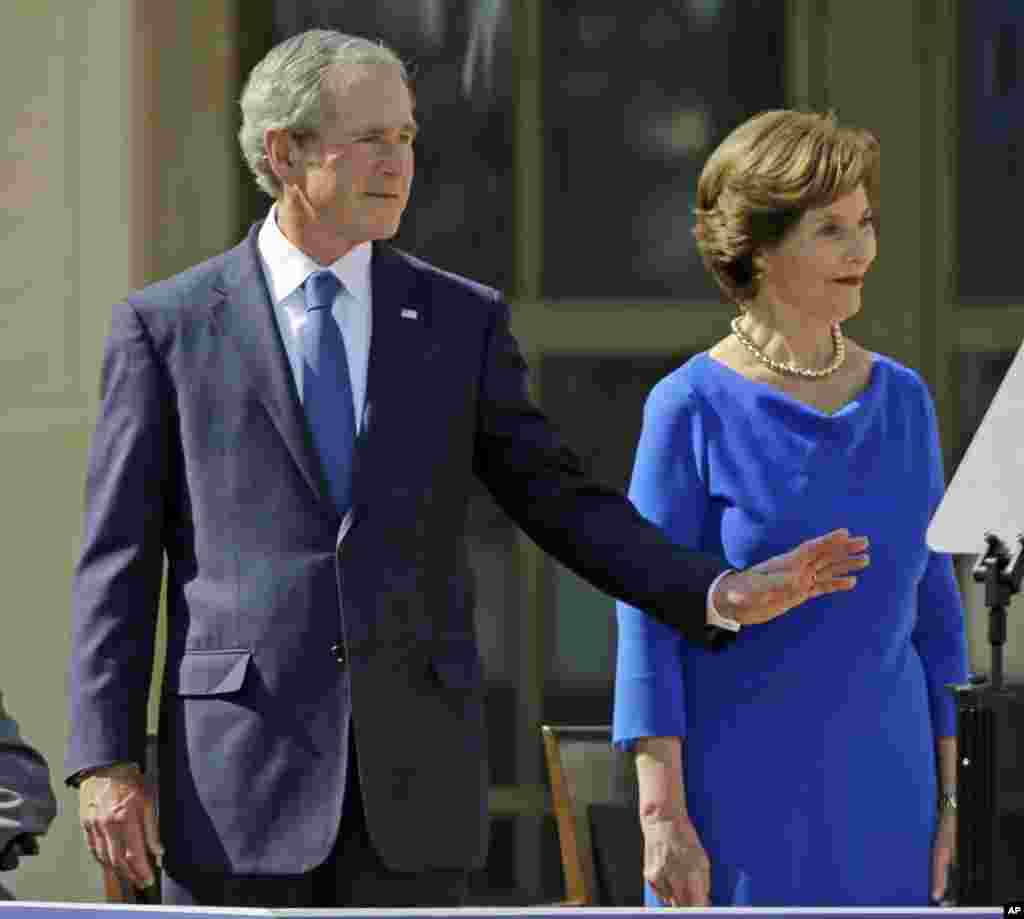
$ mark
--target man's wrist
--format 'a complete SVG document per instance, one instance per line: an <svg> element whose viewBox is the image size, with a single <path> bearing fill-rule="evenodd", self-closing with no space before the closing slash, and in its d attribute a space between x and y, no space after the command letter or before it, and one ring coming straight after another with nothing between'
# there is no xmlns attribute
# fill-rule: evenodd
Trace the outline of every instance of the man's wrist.
<svg viewBox="0 0 1024 919"><path fill-rule="evenodd" d="M80 787L81 783L87 779L98 776L115 776L124 775L128 772L141 774L141 770L137 763L129 761L118 761L97 766L86 768L70 776L69 783L74 787Z"/></svg>

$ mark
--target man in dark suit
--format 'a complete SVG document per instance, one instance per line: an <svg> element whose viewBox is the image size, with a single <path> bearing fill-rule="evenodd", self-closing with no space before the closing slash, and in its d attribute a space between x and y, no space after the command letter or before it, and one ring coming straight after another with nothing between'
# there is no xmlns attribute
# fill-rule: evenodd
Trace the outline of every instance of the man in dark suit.
<svg viewBox="0 0 1024 919"><path fill-rule="evenodd" d="M866 545L840 530L745 572L727 573L721 561L676 548L620 495L594 482L528 397L525 365L508 327L509 309L496 292L377 243L394 235L410 193L416 125L405 70L390 50L333 32L309 32L280 44L253 70L243 95L242 148L260 185L276 200L269 216L235 249L132 296L116 307L103 365L101 408L88 466L84 546L75 581L68 781L79 782L83 825L92 852L142 887L153 879L148 857L162 858L165 902L257 906L444 906L463 902L468 870L481 865L487 848L487 777L481 669L473 626L473 595L464 534L470 477L478 476L505 510L536 542L595 586L646 610L698 642L720 643L742 624L763 622L817 594L852 587ZM159 831L140 773L163 557L168 561L168 640L159 734Z"/></svg>
<svg viewBox="0 0 1024 919"><path fill-rule="evenodd" d="M21 737L17 724L5 710L0 695L0 871L12 870L17 867L21 856L37 854L38 850L37 837L46 833L57 812L56 800L51 786L49 769L43 756ZM0 882L0 900L12 899L10 892Z"/></svg>

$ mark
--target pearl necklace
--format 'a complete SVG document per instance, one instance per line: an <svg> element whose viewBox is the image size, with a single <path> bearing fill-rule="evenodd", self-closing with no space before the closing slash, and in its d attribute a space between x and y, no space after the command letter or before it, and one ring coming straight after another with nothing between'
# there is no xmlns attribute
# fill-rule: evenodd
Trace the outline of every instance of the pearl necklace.
<svg viewBox="0 0 1024 919"><path fill-rule="evenodd" d="M830 375L840 368L844 362L846 352L844 339L839 325L836 321L831 324L831 331L834 347L834 355L832 361L824 368L816 370L800 367L793 364L785 364L775 361L763 352L739 327L740 317L735 317L731 323L732 330L736 337L757 360L779 373L815 379L822 378Z"/></svg>

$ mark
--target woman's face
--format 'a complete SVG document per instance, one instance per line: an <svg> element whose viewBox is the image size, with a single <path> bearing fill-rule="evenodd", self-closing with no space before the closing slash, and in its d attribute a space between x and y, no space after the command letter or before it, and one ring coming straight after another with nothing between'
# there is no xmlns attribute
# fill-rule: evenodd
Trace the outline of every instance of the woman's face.
<svg viewBox="0 0 1024 919"><path fill-rule="evenodd" d="M824 207L809 209L775 248L763 251L760 261L763 271L757 300L768 305L783 304L805 315L827 321L842 321L856 314L860 310L863 279L877 255L877 241L872 220L873 215L863 185L856 190Z"/></svg>

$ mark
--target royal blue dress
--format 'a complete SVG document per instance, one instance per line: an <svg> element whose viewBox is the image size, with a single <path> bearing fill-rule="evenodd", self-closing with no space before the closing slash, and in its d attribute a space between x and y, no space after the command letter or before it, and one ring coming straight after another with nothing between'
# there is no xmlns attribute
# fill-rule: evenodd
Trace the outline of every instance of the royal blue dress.
<svg viewBox="0 0 1024 919"><path fill-rule="evenodd" d="M929 901L931 844L936 822L935 737L955 735L955 705L944 685L967 679L963 610L950 559L926 547L925 531L944 491L944 480L934 407L920 376L892 360L876 354L866 390L833 415L824 414L769 386L748 379L702 352L662 380L648 396L630 493L639 510L681 545L716 553L742 569L839 527L870 537L871 566L859 574L856 590L816 598L765 624L743 627L733 645L716 654L691 645L678 634L629 606L620 603L613 737L622 748L645 736L682 736L688 810L717 877L741 878L743 902L758 906L926 905ZM658 903L647 886L647 904Z"/></svg>

